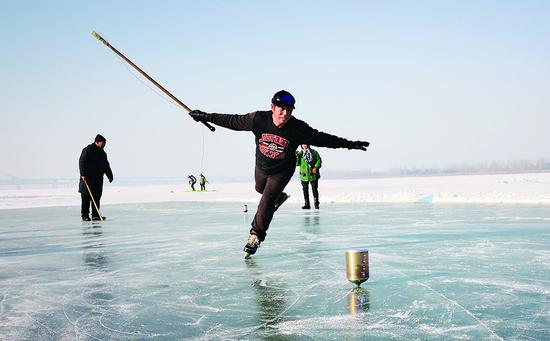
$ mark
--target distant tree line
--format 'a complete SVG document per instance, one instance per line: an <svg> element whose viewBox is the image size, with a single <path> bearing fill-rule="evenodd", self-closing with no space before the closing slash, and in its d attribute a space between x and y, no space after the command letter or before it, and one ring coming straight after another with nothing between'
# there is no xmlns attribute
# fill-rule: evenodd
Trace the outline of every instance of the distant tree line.
<svg viewBox="0 0 550 341"><path fill-rule="evenodd" d="M448 175L482 174L497 173L506 173L541 172L550 171L550 160L543 159L537 160L525 160L501 162L494 161L489 163L479 164L457 164L444 167L416 167L418 166L394 168L384 171L373 171L369 170L351 171L331 170L326 168L323 175L329 178L359 178L376 177L399 176L425 176Z"/></svg>

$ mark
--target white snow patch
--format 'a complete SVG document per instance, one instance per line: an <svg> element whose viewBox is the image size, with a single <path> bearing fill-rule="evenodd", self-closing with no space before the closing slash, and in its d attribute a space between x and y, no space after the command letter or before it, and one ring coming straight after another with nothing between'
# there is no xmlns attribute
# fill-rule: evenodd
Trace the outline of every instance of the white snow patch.
<svg viewBox="0 0 550 341"><path fill-rule="evenodd" d="M377 178L334 180L321 179L319 186L321 202L326 203L501 203L528 204L550 204L550 173L475 175L418 177ZM253 203L258 202L259 194L255 192L253 181L244 183L230 183L210 184L211 192L187 192L188 188L187 184L154 186L116 187L105 183L102 204L166 202L230 202ZM0 209L9 209L60 206L80 206L80 195L76 188L20 189L0 190ZM286 190L291 196L288 202L301 203L302 191L300 182L295 177Z"/></svg>

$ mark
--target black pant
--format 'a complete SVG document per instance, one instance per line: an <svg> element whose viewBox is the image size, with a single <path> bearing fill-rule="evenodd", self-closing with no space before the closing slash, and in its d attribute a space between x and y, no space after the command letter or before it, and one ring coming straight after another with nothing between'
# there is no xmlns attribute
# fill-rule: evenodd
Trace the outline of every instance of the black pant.
<svg viewBox="0 0 550 341"><path fill-rule="evenodd" d="M201 191L205 191L206 190L205 185L206 184L201 184L200 183Z"/></svg>
<svg viewBox="0 0 550 341"><path fill-rule="evenodd" d="M249 233L257 235L261 242L264 240L275 211L275 204L294 173L294 168L287 171L271 175L267 175L260 169L256 166L255 173L255 188L257 192L262 194L256 213L252 222L252 227Z"/></svg>
<svg viewBox="0 0 550 341"><path fill-rule="evenodd" d="M314 202L317 206L319 203L318 183L318 179L310 182L305 181L301 181L305 203L306 206L310 206L309 193L309 186L307 185L311 184L313 196L314 198Z"/></svg>
<svg viewBox="0 0 550 341"><path fill-rule="evenodd" d="M84 184L84 188L81 188L81 203L82 201L81 209L81 213L82 217L89 217L90 207L91 205L92 209L92 217L98 218L99 214L94 206L87 188L86 188ZM87 181L98 209L100 208L100 200L102 195L102 191L103 183L92 179L87 179Z"/></svg>

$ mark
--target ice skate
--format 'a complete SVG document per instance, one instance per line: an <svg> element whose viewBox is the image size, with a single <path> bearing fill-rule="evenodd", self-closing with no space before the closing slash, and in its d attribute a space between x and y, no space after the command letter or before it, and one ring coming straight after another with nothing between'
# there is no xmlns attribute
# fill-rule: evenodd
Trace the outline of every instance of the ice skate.
<svg viewBox="0 0 550 341"><path fill-rule="evenodd" d="M290 197L289 195L283 192L282 192L277 201L275 204L275 211Z"/></svg>
<svg viewBox="0 0 550 341"><path fill-rule="evenodd" d="M256 235L251 234L248 239L247 243L244 247L244 255L245 259L249 258L251 255L255 254L261 243L259 239Z"/></svg>

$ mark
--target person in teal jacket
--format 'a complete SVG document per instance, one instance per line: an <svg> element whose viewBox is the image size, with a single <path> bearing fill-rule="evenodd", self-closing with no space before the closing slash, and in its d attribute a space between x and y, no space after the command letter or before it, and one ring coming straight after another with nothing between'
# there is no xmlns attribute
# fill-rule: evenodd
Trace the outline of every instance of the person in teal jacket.
<svg viewBox="0 0 550 341"><path fill-rule="evenodd" d="M322 164L322 160L318 152L310 147L308 144L301 144L301 150L296 153L297 158L296 165L300 167L299 175L302 185L305 204L301 209L310 209L309 190L309 184L311 184L314 200L315 209L319 209L319 204L318 181L320 177L319 170Z"/></svg>

